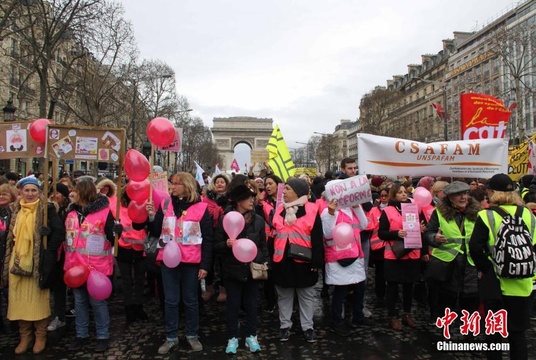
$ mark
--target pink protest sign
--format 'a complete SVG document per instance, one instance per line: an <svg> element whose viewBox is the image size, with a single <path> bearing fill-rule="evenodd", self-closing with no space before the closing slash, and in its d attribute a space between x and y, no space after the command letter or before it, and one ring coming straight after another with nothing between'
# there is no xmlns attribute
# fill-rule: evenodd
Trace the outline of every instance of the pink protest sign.
<svg viewBox="0 0 536 360"><path fill-rule="evenodd" d="M420 227L418 207L417 204L411 203L401 203L403 230L406 230L407 234L404 238L404 247L408 249L417 249L422 247L422 243Z"/></svg>

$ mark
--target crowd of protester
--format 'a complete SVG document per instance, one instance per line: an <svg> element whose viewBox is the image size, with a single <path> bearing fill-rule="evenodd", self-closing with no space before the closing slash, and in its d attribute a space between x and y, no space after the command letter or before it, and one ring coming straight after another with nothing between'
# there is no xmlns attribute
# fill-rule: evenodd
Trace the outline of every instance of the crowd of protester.
<svg viewBox="0 0 536 360"><path fill-rule="evenodd" d="M64 272L79 264L89 265L107 276L113 276L116 265L121 276L123 301L127 323L149 319L144 310L143 295L146 286L158 287L165 326L165 338L157 353L167 354L179 345L179 311L184 311L185 335L192 352L204 350L199 335L199 302L208 302L213 297L226 304L227 354L237 354L241 337L250 352L262 351L262 339L257 338L258 311L261 297L264 311L279 314L279 340L284 343L297 331L291 317L297 303L300 327L306 342L317 342L313 315L317 281L323 281L322 296L331 296L331 330L344 338L360 327L372 326L376 310L386 306L389 320L385 325L396 331L417 327L412 315L412 305L419 292L424 292L429 308L430 326L436 326L447 310L470 313L507 310L511 358L527 359L526 331L532 314L532 278L503 278L493 265L490 250L496 242L503 211L513 216L519 216L533 238L535 226L533 213L536 209L536 177L525 175L517 185L504 173L486 179L431 177L393 179L380 176L369 176L372 201L340 209L336 199L327 200L324 193L325 185L358 175L356 160L347 158L341 161L340 170L311 178L306 174L283 181L267 167L258 173L226 175L203 176L205 186L200 186L191 174L182 172L169 176L169 197L158 203L148 200L146 222L133 222L127 209L131 200L125 190L125 182L80 175L72 178L67 174L54 182L32 175L23 178L12 172L0 176L0 258L2 301L7 301L7 319L18 326L20 342L14 351L19 355L31 349L37 355L45 350L47 332L65 326L67 314L75 314L75 339L67 348L74 351L89 341L90 306L96 329L96 353L108 349L110 317L106 300L92 298L85 285L69 290L63 279ZM249 264L237 260L232 250L235 239L227 234L222 221L229 211L236 211L244 217L245 226L237 238L252 239L258 250L254 263L267 265L268 279L254 280ZM404 250L403 204L413 202L412 195L419 186L430 192L431 203L419 208L419 224L423 247ZM154 237L164 243L176 238L183 258L178 266L168 267L163 261L163 247L153 256L146 256L144 242ZM349 246L340 249L333 239L334 228L342 222L352 225L354 239ZM185 241L185 225L198 231L192 241ZM365 296L374 297L375 310L365 309ZM366 282L373 279L374 294L366 294ZM241 330L238 318L240 309L246 314ZM345 314L344 305L349 298L352 314ZM500 352L489 352L488 358L500 358ZM43 199L43 187L48 189L49 199ZM116 240L118 249L115 260L113 251ZM490 341L501 341L492 335Z"/></svg>

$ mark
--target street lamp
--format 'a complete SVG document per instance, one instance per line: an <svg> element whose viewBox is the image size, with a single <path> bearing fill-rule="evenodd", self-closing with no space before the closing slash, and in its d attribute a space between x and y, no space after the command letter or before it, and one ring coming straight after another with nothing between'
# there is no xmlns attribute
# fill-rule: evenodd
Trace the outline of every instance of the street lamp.
<svg viewBox="0 0 536 360"><path fill-rule="evenodd" d="M5 107L3 108L4 116L4 121L7 122L14 121L15 119L15 113L17 109L13 106L13 102L11 98L7 101L7 102Z"/></svg>
<svg viewBox="0 0 536 360"><path fill-rule="evenodd" d="M448 142L448 113L447 92L447 84L442 82L424 79L419 77L412 77L413 80L419 80L425 83L437 85L439 85L442 87L444 108L443 109L443 115L444 135L444 140Z"/></svg>

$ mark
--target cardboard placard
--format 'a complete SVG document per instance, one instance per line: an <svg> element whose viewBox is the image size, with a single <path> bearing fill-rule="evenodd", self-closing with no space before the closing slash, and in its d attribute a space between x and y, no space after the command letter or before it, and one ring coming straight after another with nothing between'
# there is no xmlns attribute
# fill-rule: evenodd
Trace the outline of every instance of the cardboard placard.
<svg viewBox="0 0 536 360"><path fill-rule="evenodd" d="M169 145L164 147L159 147L157 148L161 151L170 151L181 152L182 150L183 129L181 128L175 128L175 138L173 142Z"/></svg>
<svg viewBox="0 0 536 360"><path fill-rule="evenodd" d="M269 155L268 150L264 149L253 149L251 152L251 161L252 163L263 164L269 159Z"/></svg>
<svg viewBox="0 0 536 360"><path fill-rule="evenodd" d="M78 160L95 161L119 164L120 154L124 147L124 143L125 129L71 126L61 125L49 125L47 128L47 138L45 156L50 159Z"/></svg>
<svg viewBox="0 0 536 360"><path fill-rule="evenodd" d="M23 121L16 121L14 122L6 122L0 124L0 160L20 158L41 158L45 156L45 144L35 142L31 137L28 129L31 122Z"/></svg>

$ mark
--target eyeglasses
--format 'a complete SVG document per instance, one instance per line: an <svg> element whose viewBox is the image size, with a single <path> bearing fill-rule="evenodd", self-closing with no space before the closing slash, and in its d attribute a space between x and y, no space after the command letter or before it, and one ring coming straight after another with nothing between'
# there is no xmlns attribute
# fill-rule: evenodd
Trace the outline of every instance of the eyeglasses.
<svg viewBox="0 0 536 360"><path fill-rule="evenodd" d="M0 193L0 197L10 197L10 194L2 193Z"/></svg>
<svg viewBox="0 0 536 360"><path fill-rule="evenodd" d="M380 195L380 197L384 198L388 197L388 195Z"/></svg>

